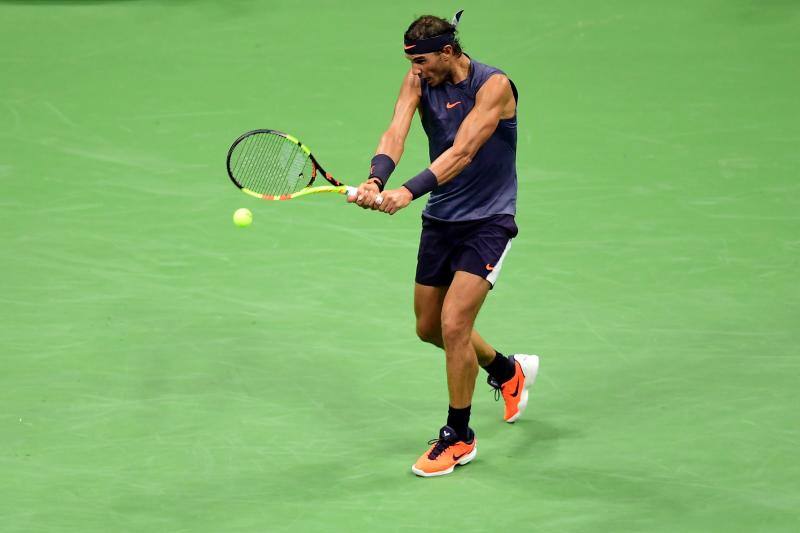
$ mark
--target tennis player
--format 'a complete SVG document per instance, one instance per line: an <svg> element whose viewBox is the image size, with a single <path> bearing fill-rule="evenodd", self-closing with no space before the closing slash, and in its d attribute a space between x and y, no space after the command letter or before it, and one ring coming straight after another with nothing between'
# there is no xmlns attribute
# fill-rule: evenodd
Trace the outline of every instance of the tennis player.
<svg viewBox="0 0 800 533"><path fill-rule="evenodd" d="M478 62L463 52L455 32L462 11L450 21L433 16L418 17L404 34L404 51L412 66L403 80L390 126L382 136L371 165L369 179L360 185L354 201L360 206L393 214L426 194L430 194L423 212L414 297L417 336L445 350L449 401L448 420L428 449L411 468L416 475L428 477L452 473L456 464L466 464L477 455L476 437L469 425L471 404L479 365L488 372L488 381L505 401L504 421L516 422L528 403L528 389L533 383L539 367L538 356L519 354L506 357L486 342L473 327L485 297L496 282L518 229L515 223L517 184L515 163L517 131L516 111L518 94L513 83L501 70ZM384 189L403 152L405 142L415 110L419 112L429 142L430 166L395 190ZM384 199L379 205L374 201L379 192Z"/></svg>

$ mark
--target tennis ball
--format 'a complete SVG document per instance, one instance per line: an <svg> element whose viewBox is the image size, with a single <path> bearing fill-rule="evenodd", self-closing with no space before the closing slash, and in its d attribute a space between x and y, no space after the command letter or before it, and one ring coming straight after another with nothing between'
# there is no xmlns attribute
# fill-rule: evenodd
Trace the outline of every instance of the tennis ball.
<svg viewBox="0 0 800 533"><path fill-rule="evenodd" d="M252 223L253 217L252 213L249 209L245 208L240 208L235 211L233 215L233 223L240 227L244 227L248 226Z"/></svg>

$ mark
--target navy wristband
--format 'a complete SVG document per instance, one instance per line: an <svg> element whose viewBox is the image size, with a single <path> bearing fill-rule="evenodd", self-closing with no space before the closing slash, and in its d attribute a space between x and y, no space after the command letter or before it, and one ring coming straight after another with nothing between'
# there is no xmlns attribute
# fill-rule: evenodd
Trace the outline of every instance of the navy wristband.
<svg viewBox="0 0 800 533"><path fill-rule="evenodd" d="M434 190L438 184L438 180L432 171L428 167L420 173L402 185L412 193L413 199L416 199Z"/></svg>
<svg viewBox="0 0 800 533"><path fill-rule="evenodd" d="M378 154L372 157L369 178L377 178L382 183L378 186L381 191L383 190L391 174L395 169L395 163L387 154Z"/></svg>

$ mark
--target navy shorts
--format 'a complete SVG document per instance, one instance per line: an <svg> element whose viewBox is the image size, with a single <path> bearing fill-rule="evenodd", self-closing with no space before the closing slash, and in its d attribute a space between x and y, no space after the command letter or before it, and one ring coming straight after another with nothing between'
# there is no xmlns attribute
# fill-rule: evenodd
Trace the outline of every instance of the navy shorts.
<svg viewBox="0 0 800 533"><path fill-rule="evenodd" d="M422 228L416 274L416 283L429 286L450 286L456 271L465 271L483 277L493 287L500 272L503 261L511 245L511 240L517 235L518 231L513 215L502 214L479 220L454 222L447 222L423 217Z"/></svg>

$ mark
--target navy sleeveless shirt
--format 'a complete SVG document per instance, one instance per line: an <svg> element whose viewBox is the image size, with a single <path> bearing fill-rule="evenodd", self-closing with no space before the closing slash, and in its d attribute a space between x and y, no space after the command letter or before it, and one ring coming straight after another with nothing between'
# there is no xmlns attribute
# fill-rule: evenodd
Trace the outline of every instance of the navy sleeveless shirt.
<svg viewBox="0 0 800 533"><path fill-rule="evenodd" d="M451 180L433 190L422 214L425 218L446 221L478 220L502 214L515 216L516 206L517 184L516 165L517 117L516 112L513 118L500 120L496 129L475 155L470 164ZM452 146L459 127L466 116L474 107L477 93L492 74L504 74L501 70L478 62L470 58L469 74L465 80L456 84L446 82L434 87L429 86L425 80L421 79L421 91L420 114L422 123L429 140L429 152L431 163ZM511 85L516 101L519 95L512 81Z"/></svg>

